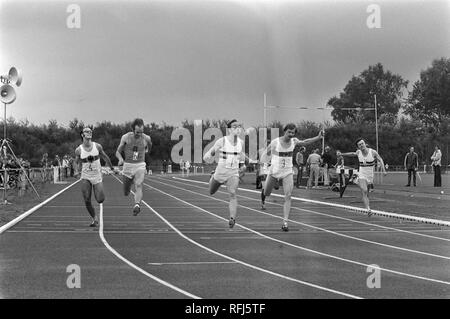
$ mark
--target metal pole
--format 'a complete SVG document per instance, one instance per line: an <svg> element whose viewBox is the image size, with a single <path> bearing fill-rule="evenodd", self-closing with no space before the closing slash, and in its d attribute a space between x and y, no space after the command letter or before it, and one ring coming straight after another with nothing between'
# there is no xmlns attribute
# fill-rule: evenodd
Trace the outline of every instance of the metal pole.
<svg viewBox="0 0 450 319"><path fill-rule="evenodd" d="M376 149L377 153L379 152L378 137L378 128L377 111L377 103L376 94L374 94L375 106L375 123L376 129L375 127L376 131Z"/></svg>
<svg viewBox="0 0 450 319"><path fill-rule="evenodd" d="M3 185L3 203L6 204L7 204L6 194L7 180L6 161L6 152L4 152L3 156L4 165L3 170L4 168ZM1 150L3 153L3 145L5 144L7 136L6 125L6 103L4 103L4 139L2 145L2 150Z"/></svg>
<svg viewBox="0 0 450 319"><path fill-rule="evenodd" d="M267 119L266 110L267 106L266 93L264 93L264 128L268 127L267 126Z"/></svg>
<svg viewBox="0 0 450 319"><path fill-rule="evenodd" d="M265 148L267 144L267 109L267 100L266 93L264 93L264 128L264 136L263 140L262 147Z"/></svg>

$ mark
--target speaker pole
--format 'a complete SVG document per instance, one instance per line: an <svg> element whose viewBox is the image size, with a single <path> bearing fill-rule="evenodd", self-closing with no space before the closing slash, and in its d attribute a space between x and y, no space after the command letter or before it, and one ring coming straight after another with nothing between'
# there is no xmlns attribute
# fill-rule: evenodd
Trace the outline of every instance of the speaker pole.
<svg viewBox="0 0 450 319"><path fill-rule="evenodd" d="M6 161L6 151L4 151L4 148L3 148L5 144L7 136L6 125L6 103L2 103L4 104L4 138L1 147L1 152L3 152L3 156L2 157L4 162L3 165L4 172L3 177L3 205L5 205L9 204L6 197L7 178Z"/></svg>

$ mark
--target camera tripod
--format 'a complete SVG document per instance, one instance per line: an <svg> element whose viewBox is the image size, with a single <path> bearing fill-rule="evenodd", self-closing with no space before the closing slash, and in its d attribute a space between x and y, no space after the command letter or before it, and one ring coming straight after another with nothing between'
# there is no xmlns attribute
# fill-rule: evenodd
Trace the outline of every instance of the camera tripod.
<svg viewBox="0 0 450 319"><path fill-rule="evenodd" d="M9 204L6 197L7 181L7 173L6 164L7 150L8 148L13 158L20 167L20 169L23 173L34 191L37 197L40 198L39 194L38 193L33 184L29 178L27 173L16 156L10 145L10 141L7 139L2 139L0 148L2 153L3 153L5 168L4 166L3 185L3 205Z"/></svg>

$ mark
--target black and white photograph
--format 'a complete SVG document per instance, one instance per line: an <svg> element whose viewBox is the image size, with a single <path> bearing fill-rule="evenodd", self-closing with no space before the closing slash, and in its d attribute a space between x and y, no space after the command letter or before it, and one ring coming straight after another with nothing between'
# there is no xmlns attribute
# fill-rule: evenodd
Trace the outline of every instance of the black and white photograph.
<svg viewBox="0 0 450 319"><path fill-rule="evenodd" d="M0 299L134 299L164 301L164 308L176 317L261 318L306 299L450 299L450 0L439 0L0 0Z"/></svg>

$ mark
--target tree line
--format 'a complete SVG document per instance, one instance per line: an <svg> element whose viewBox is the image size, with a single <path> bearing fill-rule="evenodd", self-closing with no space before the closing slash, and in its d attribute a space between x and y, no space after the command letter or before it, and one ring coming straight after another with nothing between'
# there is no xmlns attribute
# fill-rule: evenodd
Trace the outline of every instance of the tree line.
<svg viewBox="0 0 450 319"><path fill-rule="evenodd" d="M322 126L326 126L326 142L333 150L350 151L356 150L354 142L357 137L363 137L372 148L376 148L375 125L378 121L379 153L389 165L403 165L403 159L410 146L414 146L421 164L429 164L435 145L440 145L443 156L442 163L448 166L450 138L450 58L441 58L433 61L430 67L420 72L420 79L415 82L411 92L405 92L408 82L400 76L384 69L381 63L370 66L358 75L351 78L340 94L329 99L328 106L332 108L333 123L318 123L307 121L297 123L297 138L304 139L317 135ZM33 167L37 167L44 153L48 153L51 159L56 155L73 155L76 147L81 143L80 132L86 124L93 128L93 139L102 145L114 164L118 162L114 155L122 135L131 130L131 122L115 123L107 121L95 123L85 123L75 118L66 125L62 125L55 120L50 120L47 124L35 125L26 120L18 121L10 117L7 121L8 136L12 141L12 147L17 156L29 160ZM170 159L172 147L180 141L171 139L172 132L178 127L189 129L193 140L194 122L185 120L177 127L163 123L147 123L144 132L152 136L153 146L150 156L151 162L155 164ZM219 127L225 135L226 121L222 119L202 120L203 130L212 127ZM280 129L279 136L284 123L274 122L267 126ZM313 145L306 149L308 153L321 145ZM374 113L375 98L377 102L377 122ZM212 142L203 140L203 147ZM4 122L0 126L1 133Z"/></svg>
<svg viewBox="0 0 450 319"><path fill-rule="evenodd" d="M75 148L81 143L80 132L84 124L75 118L67 128L52 120L48 124L36 125L10 118L7 125L12 147L16 155L30 161L32 167L39 167L43 153L48 153L51 160L57 155L62 156L66 154L73 156ZM410 146L414 146L421 164L430 164L430 158L436 145L440 145L443 156L442 165L448 165L448 157L450 142L450 121L446 120L441 123L439 133L435 130L430 130L419 121L403 118L393 126L385 123L379 125L379 153L389 165L402 165L404 157ZM324 145L328 145L334 150L353 151L357 148L354 143L357 137L363 137L372 148L376 149L375 126L364 123L325 123L326 136ZM151 135L153 147L149 155L152 163L157 164L164 160L170 160L172 147L180 141L171 139L172 132L178 127L165 124L150 123L145 125L144 133ZM130 130L130 122L119 124L105 121L93 125L93 140L101 144L114 163L117 164L117 160L114 155L122 135ZM309 121L297 122L297 138L302 139L312 137L317 135L323 124ZM226 131L226 120L203 121L203 131L210 127L221 127L224 135ZM191 145L194 145L194 122L185 120L180 126L189 130L192 138ZM279 135L282 135L283 122L272 122L269 127L279 129ZM307 154L316 148L321 148L320 142L307 146ZM212 141L202 140L203 148ZM267 138L271 138L269 129Z"/></svg>

